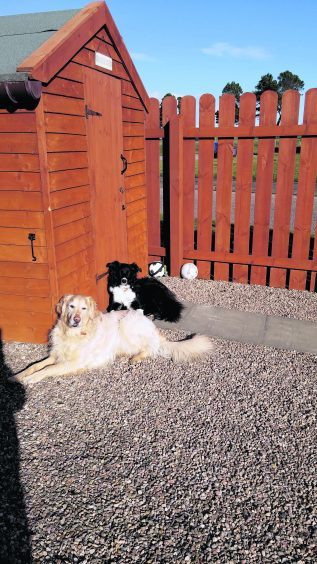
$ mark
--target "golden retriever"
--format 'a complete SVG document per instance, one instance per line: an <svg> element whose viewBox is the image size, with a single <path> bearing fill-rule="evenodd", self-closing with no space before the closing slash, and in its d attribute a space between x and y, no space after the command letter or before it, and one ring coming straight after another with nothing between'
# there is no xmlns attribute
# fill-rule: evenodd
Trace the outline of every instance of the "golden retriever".
<svg viewBox="0 0 317 564"><path fill-rule="evenodd" d="M169 341L161 335L152 321L144 315L142 310L122 311L113 311L109 313L102 313L98 311L96 303L92 298L79 295L65 295L56 306L58 319L50 334L50 353L48 357L14 376L9 380L27 383L38 382L47 377L69 375L87 369L99 368L114 361L118 357L123 355L130 357L134 363L148 357L161 356L178 361L188 361L201 354L210 352L213 346L208 336L194 336L189 339L175 342Z"/></svg>

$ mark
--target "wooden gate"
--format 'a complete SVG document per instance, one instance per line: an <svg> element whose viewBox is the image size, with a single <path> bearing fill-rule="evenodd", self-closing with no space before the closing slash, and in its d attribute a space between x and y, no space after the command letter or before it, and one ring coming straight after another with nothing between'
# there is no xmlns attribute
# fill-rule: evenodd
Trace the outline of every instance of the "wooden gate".
<svg viewBox="0 0 317 564"><path fill-rule="evenodd" d="M106 263L113 260L127 261L127 235L124 188L122 174L121 176L123 145L121 92L121 82L113 77L102 75L91 69L85 69L85 96L88 145L88 155L91 174L91 185L94 192L91 199L94 228L96 271L98 287L98 306L103 309L107 304L106 277L100 276L106 272Z"/></svg>
<svg viewBox="0 0 317 564"><path fill-rule="evenodd" d="M204 94L199 101L199 124L196 126L196 99L190 95L181 98L181 108L178 114L175 98L168 96L163 101L160 116L159 100L151 99L151 110L147 120L146 141L149 231L149 260L164 258L168 264L170 275L178 276L182 262L196 261L199 271L199 277L296 289L316 290L317 253L316 232L317 199L316 188L317 160L317 89L310 89L305 96L303 124L298 124L300 93L288 90L283 96L281 122L277 126L277 93L269 91L263 93L257 109L255 94L245 93L240 97L239 120L236 124L235 97L229 94L220 96L219 122L215 125L215 98L210 94ZM168 205L160 205L160 167L163 180L163 204L168 200Z"/></svg>

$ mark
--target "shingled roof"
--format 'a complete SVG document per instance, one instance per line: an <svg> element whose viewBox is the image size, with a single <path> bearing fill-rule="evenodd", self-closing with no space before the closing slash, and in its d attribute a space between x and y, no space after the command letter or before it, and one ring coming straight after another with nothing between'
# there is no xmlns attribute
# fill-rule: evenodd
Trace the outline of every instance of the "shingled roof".
<svg viewBox="0 0 317 564"><path fill-rule="evenodd" d="M0 16L0 82L9 81L25 81L28 77L28 72L17 72L17 68L23 60L37 49L79 11L75 10L70 10L56 11L8 16Z"/></svg>

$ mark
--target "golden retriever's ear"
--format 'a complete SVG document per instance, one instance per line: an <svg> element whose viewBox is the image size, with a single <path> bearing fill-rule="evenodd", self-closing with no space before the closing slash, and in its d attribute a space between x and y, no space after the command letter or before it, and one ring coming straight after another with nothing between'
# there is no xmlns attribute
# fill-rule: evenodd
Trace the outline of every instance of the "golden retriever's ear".
<svg viewBox="0 0 317 564"><path fill-rule="evenodd" d="M89 316L92 320L93 319L96 317L97 311L97 304L93 298L88 296L87 301L89 309Z"/></svg>
<svg viewBox="0 0 317 564"><path fill-rule="evenodd" d="M56 305L56 312L59 317L62 313L63 308L64 304L66 304L70 297L71 299L72 295L65 295L61 297L59 301Z"/></svg>

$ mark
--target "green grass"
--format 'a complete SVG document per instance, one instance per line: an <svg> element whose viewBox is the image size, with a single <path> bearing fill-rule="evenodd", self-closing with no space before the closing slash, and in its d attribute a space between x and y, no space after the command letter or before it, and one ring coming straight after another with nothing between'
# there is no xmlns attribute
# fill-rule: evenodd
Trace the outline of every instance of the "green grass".
<svg viewBox="0 0 317 564"><path fill-rule="evenodd" d="M254 151L252 167L252 180L256 181L257 161L258 139L254 139ZM298 182L299 169L300 161L300 154L296 153L295 161L294 182ZM274 153L273 176L273 180L275 183L277 179L278 167L278 153ZM232 179L236 181L237 165L238 156L233 157L232 173ZM195 153L197 157L195 160L195 177L198 178L199 161L198 156L198 141L196 141L196 149ZM218 159L216 157L213 162L213 177L217 178ZM163 175L163 163L161 158L160 163L160 174ZM276 146L280 145L278 138L276 141ZM162 156L162 143L160 149L160 153ZM300 140L298 140L298 146L300 146ZM237 141L233 144L237 145Z"/></svg>

